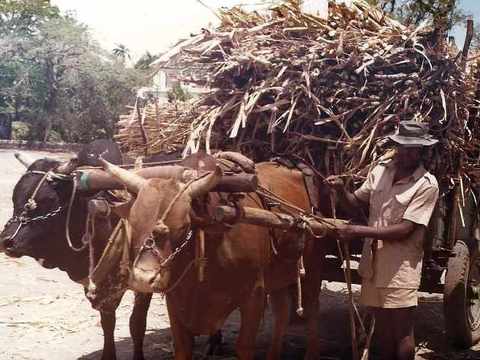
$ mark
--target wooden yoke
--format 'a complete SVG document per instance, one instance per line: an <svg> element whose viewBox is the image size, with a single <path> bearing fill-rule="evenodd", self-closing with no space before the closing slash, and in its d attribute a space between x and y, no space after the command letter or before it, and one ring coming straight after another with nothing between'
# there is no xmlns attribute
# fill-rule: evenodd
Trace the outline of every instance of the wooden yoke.
<svg viewBox="0 0 480 360"><path fill-rule="evenodd" d="M79 170L79 190L84 191L94 191L105 190L124 189L124 185L118 180L103 170L95 169ZM258 177L254 174L229 174L223 175L216 186L211 190L215 192L253 192L257 189L258 183ZM178 166L162 167L156 167L146 168L133 172L146 179L160 177L159 175L175 178L176 176L181 178L182 181L187 182L193 178L198 177L198 172L194 170L182 168Z"/></svg>

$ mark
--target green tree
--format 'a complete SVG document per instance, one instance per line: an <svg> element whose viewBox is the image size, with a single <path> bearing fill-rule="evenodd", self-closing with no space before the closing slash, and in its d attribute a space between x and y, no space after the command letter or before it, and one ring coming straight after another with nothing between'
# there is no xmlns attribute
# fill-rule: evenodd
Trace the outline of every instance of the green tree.
<svg viewBox="0 0 480 360"><path fill-rule="evenodd" d="M113 56L99 47L91 38L87 28L79 24L73 17L57 15L35 24L35 30L27 34L23 31L4 33L0 40L0 113L7 113L12 120L25 122L31 128L27 136L36 140L62 139L66 141L84 142L99 137L107 137L113 134L115 124L120 114L125 111L124 106L131 102L135 93L134 88L144 83L143 75L137 70L127 68ZM30 16L25 16L26 22L30 23Z"/></svg>
<svg viewBox="0 0 480 360"><path fill-rule="evenodd" d="M437 24L445 27L445 30L449 30L456 24L465 20L465 13L461 8L457 0L368 0L369 3L376 6L398 18L405 23L418 25L425 20L432 20L434 24Z"/></svg>
<svg viewBox="0 0 480 360"><path fill-rule="evenodd" d="M30 36L38 31L38 27L46 21L59 16L59 11L57 7L51 5L49 0L0 0L0 34L4 36L13 34L16 36Z"/></svg>
<svg viewBox="0 0 480 360"><path fill-rule="evenodd" d="M137 61L134 66L135 69L142 70L148 70L151 63L155 61L155 60L159 58L159 55L153 55L148 51L146 51Z"/></svg>

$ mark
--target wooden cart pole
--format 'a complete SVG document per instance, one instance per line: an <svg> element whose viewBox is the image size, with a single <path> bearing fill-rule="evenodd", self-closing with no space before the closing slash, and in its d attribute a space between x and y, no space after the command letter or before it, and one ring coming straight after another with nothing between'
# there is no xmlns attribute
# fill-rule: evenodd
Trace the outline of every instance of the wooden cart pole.
<svg viewBox="0 0 480 360"><path fill-rule="evenodd" d="M266 210L249 207L243 207L239 210L234 207L226 206L217 206L213 215L214 221L221 223L234 223L236 222L262 226L278 228L287 230L297 228L302 229L302 224L306 223L316 237L324 237L329 233L333 233L337 225L349 223L347 221L327 218L319 219L318 220L308 216L296 217L282 213L276 213Z"/></svg>

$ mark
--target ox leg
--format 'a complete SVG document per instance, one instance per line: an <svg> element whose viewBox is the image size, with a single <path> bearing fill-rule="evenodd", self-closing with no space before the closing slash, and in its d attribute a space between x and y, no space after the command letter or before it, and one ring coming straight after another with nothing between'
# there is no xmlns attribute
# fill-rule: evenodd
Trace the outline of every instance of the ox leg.
<svg viewBox="0 0 480 360"><path fill-rule="evenodd" d="M175 312L171 309L176 309L177 305L174 301L170 301L167 294L167 308L169 316L172 337L173 337L175 352L174 360L191 360L193 357L193 353L194 337L191 333L181 322L175 315Z"/></svg>
<svg viewBox="0 0 480 360"><path fill-rule="evenodd" d="M152 293L143 293L135 292L134 308L129 320L130 333L132 337L134 345L134 351L133 360L144 360L143 345L145 335L147 315L150 304L152 297Z"/></svg>
<svg viewBox="0 0 480 360"><path fill-rule="evenodd" d="M319 296L322 282L320 260L317 259L317 261L313 260L314 265L309 267L306 263L306 275L303 289L304 295L304 301L305 315L307 320L306 324L307 330L307 347L305 356L305 360L310 360L317 359L319 355L320 349L318 321L319 313Z"/></svg>
<svg viewBox="0 0 480 360"><path fill-rule="evenodd" d="M100 311L101 319L101 325L103 330L104 338L104 345L101 360L116 360L116 352L114 338L114 332L116 321L116 316L115 311L110 312L104 311Z"/></svg>
<svg viewBox="0 0 480 360"><path fill-rule="evenodd" d="M270 303L272 308L272 312L274 324L273 328L272 341L267 357L268 360L273 360L280 359L282 348L283 339L288 325L289 317L289 297L288 288L284 288L270 293Z"/></svg>
<svg viewBox="0 0 480 360"><path fill-rule="evenodd" d="M240 307L241 319L241 326L236 345L237 354L238 360L252 360L254 357L256 336L263 316L265 305L265 290L263 286L256 286L251 295Z"/></svg>
<svg viewBox="0 0 480 360"><path fill-rule="evenodd" d="M208 340L206 349L204 352L204 357L206 358L209 356L215 355L223 343L223 335L221 329L212 335L210 335Z"/></svg>

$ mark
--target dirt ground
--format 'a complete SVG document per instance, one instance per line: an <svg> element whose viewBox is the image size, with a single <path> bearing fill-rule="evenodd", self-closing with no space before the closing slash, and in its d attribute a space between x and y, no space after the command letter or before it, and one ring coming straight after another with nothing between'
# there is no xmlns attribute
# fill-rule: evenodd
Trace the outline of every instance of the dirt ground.
<svg viewBox="0 0 480 360"><path fill-rule="evenodd" d="M61 271L44 269L30 258L11 259L0 253L0 360L65 360L76 359L87 360L100 359L102 344L102 332L97 312L91 308L80 286L74 283ZM451 349L445 336L441 295L422 294L416 324L417 354L416 359L434 360L461 359L480 359L480 345L465 351ZM349 359L349 332L348 309L346 305L347 294L344 284L334 283L324 283L321 297L321 316L319 324L323 348L321 359ZM149 313L145 349L146 359L168 359L173 358L165 300L155 294ZM11 196L14 185L25 170L14 158L12 150L0 150L0 163L3 169L0 176L0 224L2 228L12 212ZM117 313L116 341L118 360L132 359L132 344L128 330L128 319L132 306L132 293L127 293ZM301 359L304 349L302 324L292 324L284 342L285 350L284 359ZM238 314L233 313L224 328L225 343L216 359L235 359L233 346L238 328ZM267 312L257 343L259 360L264 357L271 331L270 317ZM196 343L196 351L199 359L204 347L206 337L201 337ZM39 152L30 152L34 156L39 157L47 155ZM59 154L47 154L55 158Z"/></svg>

